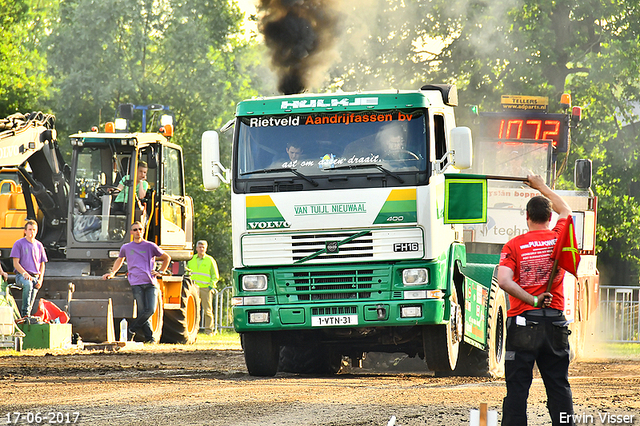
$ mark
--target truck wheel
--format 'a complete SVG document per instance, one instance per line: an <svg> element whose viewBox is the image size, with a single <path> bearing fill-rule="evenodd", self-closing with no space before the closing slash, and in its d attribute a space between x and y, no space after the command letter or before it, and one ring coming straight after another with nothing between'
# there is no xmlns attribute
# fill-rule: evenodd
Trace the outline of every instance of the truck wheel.
<svg viewBox="0 0 640 426"><path fill-rule="evenodd" d="M190 279L185 277L182 282L182 285L179 309L168 309L164 311L164 325L162 333L162 343L192 344L196 342L199 329L200 313L200 308L199 289Z"/></svg>
<svg viewBox="0 0 640 426"><path fill-rule="evenodd" d="M496 378L500 378L504 377L505 371L506 332L506 320L507 316L506 297L504 291L496 285L492 290L492 294L489 304L488 326L487 330L488 348L487 358L488 356L488 376Z"/></svg>
<svg viewBox="0 0 640 426"><path fill-rule="evenodd" d="M247 367L248 371L251 376L273 376L278 372L279 350L279 346L271 332L250 332L241 334L242 344L244 351L245 363Z"/></svg>
<svg viewBox="0 0 640 426"><path fill-rule="evenodd" d="M301 374L309 374L332 375L340 371L342 363L342 356L328 349L316 345L304 346L281 346L278 371Z"/></svg>
<svg viewBox="0 0 640 426"><path fill-rule="evenodd" d="M451 315L448 324L438 325L426 325L422 327L423 347L428 368L435 372L439 372L448 373L453 371L457 365L460 343L462 336L462 313L458 301L456 288L452 285L452 292L450 297Z"/></svg>

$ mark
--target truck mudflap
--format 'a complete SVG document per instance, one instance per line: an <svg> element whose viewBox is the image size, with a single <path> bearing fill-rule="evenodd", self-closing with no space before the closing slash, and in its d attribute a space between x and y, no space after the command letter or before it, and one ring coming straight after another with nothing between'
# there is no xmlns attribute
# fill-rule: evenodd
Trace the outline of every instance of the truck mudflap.
<svg viewBox="0 0 640 426"><path fill-rule="evenodd" d="M464 343L460 349L458 363L453 373L461 375L486 376L499 378L504 376L504 370L506 339L507 298L503 290L499 288L495 275L489 290L485 287L466 276L464 306Z"/></svg>

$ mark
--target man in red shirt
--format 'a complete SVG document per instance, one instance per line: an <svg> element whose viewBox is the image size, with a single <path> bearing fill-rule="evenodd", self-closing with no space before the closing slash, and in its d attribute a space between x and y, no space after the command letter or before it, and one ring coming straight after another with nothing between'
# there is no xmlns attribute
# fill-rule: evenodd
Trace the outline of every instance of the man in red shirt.
<svg viewBox="0 0 640 426"><path fill-rule="evenodd" d="M568 379L569 352L567 323L563 313L564 309L563 270L558 271L549 293L547 287L553 266L551 255L558 236L571 212L567 203L547 186L541 176L528 176L528 185L543 195L534 197L527 203L526 218L529 231L512 239L503 247L498 272L498 282L501 288L509 294L510 307L508 311L505 369L507 394L503 401L502 426L527 426L526 410L534 363L538 365L547 393L547 405L553 425L574 425L572 395ZM552 209L560 216L555 227L550 229Z"/></svg>

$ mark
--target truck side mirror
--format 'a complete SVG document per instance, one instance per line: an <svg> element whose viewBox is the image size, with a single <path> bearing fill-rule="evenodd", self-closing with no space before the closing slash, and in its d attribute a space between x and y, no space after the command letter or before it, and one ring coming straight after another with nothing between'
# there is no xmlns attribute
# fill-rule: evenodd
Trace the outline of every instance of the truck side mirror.
<svg viewBox="0 0 640 426"><path fill-rule="evenodd" d="M450 148L452 156L452 166L458 170L467 169L472 166L472 139L471 130L467 127L456 127L451 130L450 137Z"/></svg>
<svg viewBox="0 0 640 426"><path fill-rule="evenodd" d="M584 189L590 188L592 181L592 161L587 159L579 159L575 161L574 178L574 183L577 188Z"/></svg>
<svg viewBox="0 0 640 426"><path fill-rule="evenodd" d="M119 114L120 118L123 118L127 120L131 120L133 119L134 111L134 105L132 104L120 104L118 107Z"/></svg>
<svg viewBox="0 0 640 426"><path fill-rule="evenodd" d="M224 183L229 183L230 179L222 174L223 172L225 175L230 171L220 164L219 145L219 136L217 132L213 131L205 131L202 136L201 149L202 153L202 165L203 183L205 190L209 191L214 190L220 186L221 179Z"/></svg>

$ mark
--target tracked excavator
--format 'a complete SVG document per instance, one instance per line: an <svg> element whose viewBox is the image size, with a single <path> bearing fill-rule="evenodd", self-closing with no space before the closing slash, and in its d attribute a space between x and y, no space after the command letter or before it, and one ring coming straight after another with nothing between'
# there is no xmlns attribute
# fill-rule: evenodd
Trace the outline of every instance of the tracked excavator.
<svg viewBox="0 0 640 426"><path fill-rule="evenodd" d="M172 257L171 274L158 279L161 289L157 309L152 318L155 341L170 343L194 343L199 327L199 305L198 290L184 270L182 261L189 260L193 254L193 201L185 192L183 151L180 146L170 141L173 134L173 125L163 121L156 132L146 132L147 113L152 115L151 124L161 112L164 118L169 117L168 108L161 105L140 106L126 104L120 106L115 120L106 124L103 132L94 129L69 136L72 154L70 163L65 162L56 137L55 116L38 112L27 114L15 114L0 120L0 257L7 271L12 271L9 255L13 243L22 236L25 220L34 219L39 223L37 239L45 246L49 260L38 297L51 301L69 313L73 330L86 342L117 341L120 321L135 319L137 310L126 276L126 269L112 280L102 280L101 275L108 271L119 254L120 247L131 240L129 228L133 221L141 220L145 226L145 239L156 243ZM148 165L148 189L143 199L137 199L137 167L143 161ZM143 111L142 132L129 132L129 123L137 109ZM124 202L115 202L120 191L125 193Z"/></svg>

